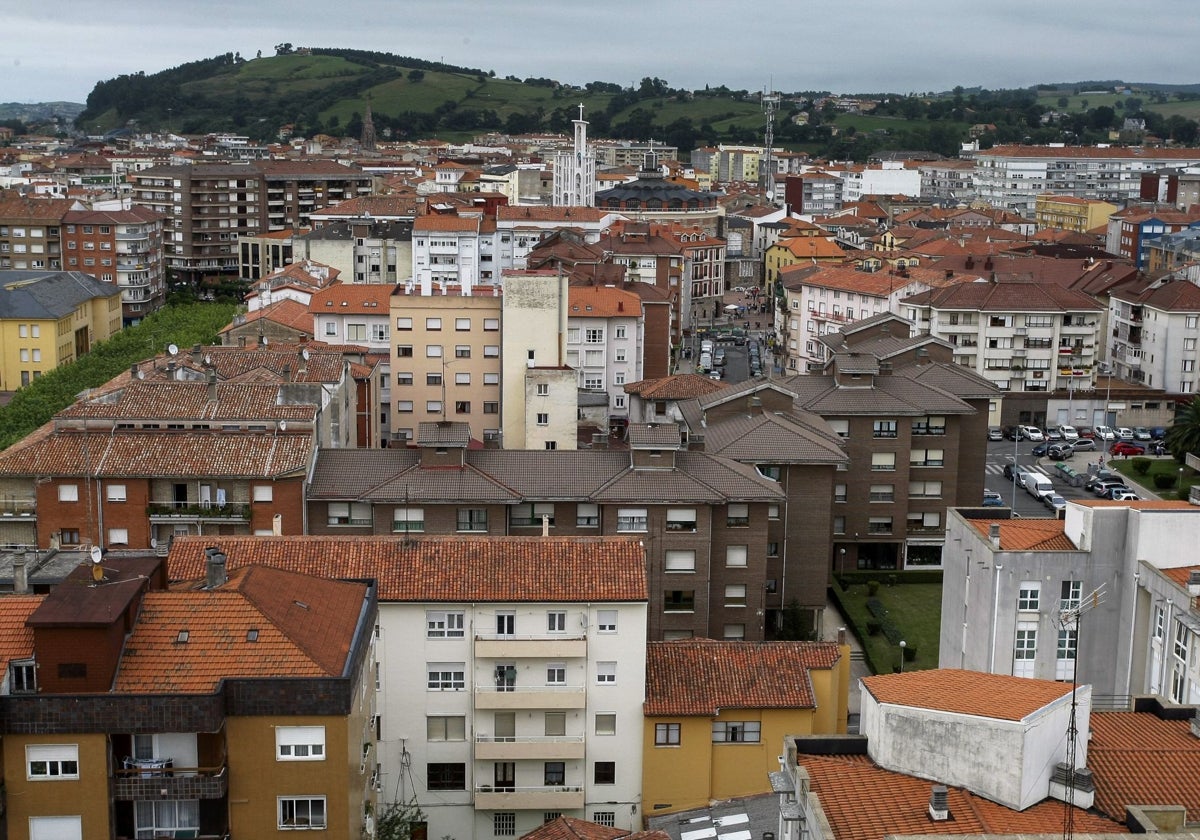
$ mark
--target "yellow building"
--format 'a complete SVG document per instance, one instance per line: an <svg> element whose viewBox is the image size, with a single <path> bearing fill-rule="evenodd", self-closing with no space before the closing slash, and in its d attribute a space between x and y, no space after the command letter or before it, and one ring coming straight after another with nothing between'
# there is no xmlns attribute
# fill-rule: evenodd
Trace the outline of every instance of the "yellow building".
<svg viewBox="0 0 1200 840"><path fill-rule="evenodd" d="M778 770L778 746L786 735L846 734L849 690L849 647L832 643L796 642L731 642L700 639L648 643L643 745L643 803L647 816L704 807L711 801L771 792L767 773Z"/></svg>
<svg viewBox="0 0 1200 840"><path fill-rule="evenodd" d="M85 273L54 271L0 271L0 391L11 391L28 384L48 371L74 360L122 328L121 289L114 284L102 282Z"/></svg>
<svg viewBox="0 0 1200 840"><path fill-rule="evenodd" d="M779 273L783 268L801 263L809 264L826 263L840 264L845 261L847 255L830 237L806 235L790 236L781 240L767 249L764 256L765 280L769 288L779 277Z"/></svg>
<svg viewBox="0 0 1200 840"><path fill-rule="evenodd" d="M1119 209L1116 205L1099 200L1079 198L1073 196L1044 193L1035 198L1035 222L1038 228L1051 228L1083 233L1106 224L1110 216Z"/></svg>

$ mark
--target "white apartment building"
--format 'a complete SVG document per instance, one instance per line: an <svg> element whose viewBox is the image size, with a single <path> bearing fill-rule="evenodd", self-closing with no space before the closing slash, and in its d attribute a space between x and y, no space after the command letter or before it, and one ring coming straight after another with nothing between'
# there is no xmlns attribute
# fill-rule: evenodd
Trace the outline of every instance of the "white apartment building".
<svg viewBox="0 0 1200 840"><path fill-rule="evenodd" d="M588 207L573 207L499 206L495 223L498 239L496 247L497 271L510 268L526 269L529 254L544 239L557 230L568 228L581 232L585 243L596 243L614 222L624 217L619 214Z"/></svg>
<svg viewBox="0 0 1200 840"><path fill-rule="evenodd" d="M1186 280L1176 279L1143 291L1117 290L1110 294L1109 313L1112 332L1109 354L1114 373L1122 379L1181 394L1197 393L1198 341L1200 337L1200 288Z"/></svg>
<svg viewBox="0 0 1200 840"><path fill-rule="evenodd" d="M1004 391L1094 390L1097 364L1102 357L1102 305L1083 293L1048 284L1013 281L986 282L982 281L954 285L918 294L903 300L901 315L916 324L918 330L954 345L954 361L979 373Z"/></svg>
<svg viewBox="0 0 1200 840"><path fill-rule="evenodd" d="M1013 211L1032 218L1035 211L1037 194L1055 193L1105 201L1121 206L1140 197L1141 175L1163 169L1193 166L1200 162L1200 150L1183 148L1112 147L1108 146L1072 147L1059 144L1045 146L999 146L975 153L974 184L976 197L996 207Z"/></svg>
<svg viewBox="0 0 1200 840"><path fill-rule="evenodd" d="M624 385L643 379L643 338L644 326L640 296L614 287L576 286L568 289L569 311L567 325L566 364L578 372L577 388L591 392L606 392L608 400L608 417L629 418L629 411Z"/></svg>
<svg viewBox="0 0 1200 840"><path fill-rule="evenodd" d="M919 169L907 167L902 161L883 161L877 166L855 166L836 173L841 177L843 184L843 202L848 203L856 202L869 195L903 195L918 198L921 194L922 177Z"/></svg>
<svg viewBox="0 0 1200 840"><path fill-rule="evenodd" d="M412 281L420 287L459 287L468 295L476 285L496 285L499 276L496 228L493 221L479 214L463 215L427 215L417 218L413 224L412 245Z"/></svg>

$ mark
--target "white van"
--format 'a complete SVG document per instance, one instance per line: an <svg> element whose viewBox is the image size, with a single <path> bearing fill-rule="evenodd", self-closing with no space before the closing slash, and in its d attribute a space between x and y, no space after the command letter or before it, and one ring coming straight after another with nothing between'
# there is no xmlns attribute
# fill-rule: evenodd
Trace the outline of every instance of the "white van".
<svg viewBox="0 0 1200 840"><path fill-rule="evenodd" d="M1024 475L1024 485L1027 492L1036 499L1041 500L1043 496L1049 495L1054 493L1053 485L1050 479L1045 475L1039 472L1031 471Z"/></svg>
<svg viewBox="0 0 1200 840"><path fill-rule="evenodd" d="M712 368L712 356L710 352L702 352L696 369L700 372L709 372Z"/></svg>

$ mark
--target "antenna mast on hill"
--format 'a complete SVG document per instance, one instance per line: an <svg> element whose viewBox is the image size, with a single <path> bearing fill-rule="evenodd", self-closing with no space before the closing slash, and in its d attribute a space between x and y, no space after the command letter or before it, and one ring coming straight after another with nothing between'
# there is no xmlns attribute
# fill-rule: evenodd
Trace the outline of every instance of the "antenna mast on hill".
<svg viewBox="0 0 1200 840"><path fill-rule="evenodd" d="M1072 684L1071 703L1067 736L1066 791L1064 803L1063 840L1074 840L1074 789L1076 770L1076 757L1078 737L1077 720L1077 678L1079 647L1079 627L1081 616L1097 607L1102 602L1104 594L1104 583L1090 593L1072 606L1060 610L1058 622L1061 630L1069 633L1074 632L1074 646L1072 662Z"/></svg>
<svg viewBox="0 0 1200 840"><path fill-rule="evenodd" d="M763 183L768 201L774 204L775 198L775 166L773 158L773 130L775 115L779 107L781 98L777 92L763 93L761 100L763 111L766 116L764 144L765 145Z"/></svg>

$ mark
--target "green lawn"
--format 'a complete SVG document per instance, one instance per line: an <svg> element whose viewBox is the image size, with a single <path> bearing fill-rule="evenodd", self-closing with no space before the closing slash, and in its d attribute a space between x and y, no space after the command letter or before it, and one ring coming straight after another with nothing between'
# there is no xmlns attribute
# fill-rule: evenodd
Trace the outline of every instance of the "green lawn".
<svg viewBox="0 0 1200 840"><path fill-rule="evenodd" d="M908 648L916 651L915 660L905 663L905 669L932 669L938 666L941 599L942 585L931 583L898 583L893 586L886 585L888 577L886 572L880 574L880 585L875 596L887 611L887 616L897 627ZM838 593L841 603L851 627L862 643L868 665L876 672L891 672L899 661L901 650L882 633L872 635L868 633L868 622L876 621L867 608L868 584L854 583Z"/></svg>
<svg viewBox="0 0 1200 840"><path fill-rule="evenodd" d="M1187 497L1187 489L1200 482L1200 476L1188 467L1182 467L1182 481L1183 495L1179 494L1180 465L1172 458L1150 458L1150 470L1144 475L1138 475L1133 466L1137 459L1133 458L1122 459L1112 458L1108 460L1108 467L1129 478L1164 499L1174 500ZM1154 485L1154 475L1172 475L1176 480L1176 484L1167 489L1159 490Z"/></svg>

